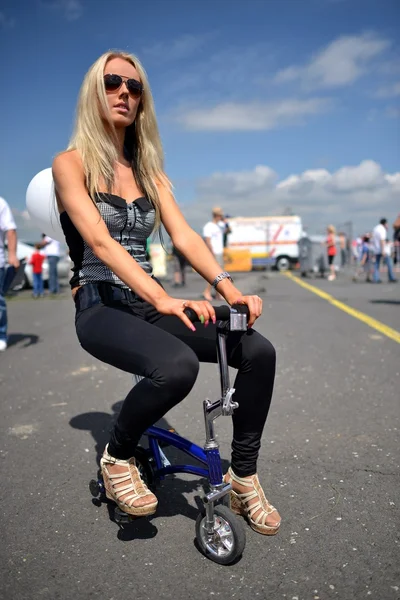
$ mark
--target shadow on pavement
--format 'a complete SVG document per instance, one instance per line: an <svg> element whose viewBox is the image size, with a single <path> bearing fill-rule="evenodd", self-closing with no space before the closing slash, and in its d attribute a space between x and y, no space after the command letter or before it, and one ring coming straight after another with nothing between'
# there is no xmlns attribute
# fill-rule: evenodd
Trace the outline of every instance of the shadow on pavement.
<svg viewBox="0 0 400 600"><path fill-rule="evenodd" d="M9 334L8 339L8 345L9 347L18 343L25 340L23 347L27 347L38 343L40 339L38 335L34 334L29 334L16 333L12 334Z"/></svg>
<svg viewBox="0 0 400 600"><path fill-rule="evenodd" d="M195 492L202 493L203 487L207 487L207 480L196 478L189 480L181 478L173 474L168 476L165 480L158 482L155 491L159 501L157 511L153 518L139 518L129 523L119 525L118 538L124 541L154 537L157 533L157 528L149 521L154 518L167 517L182 515L191 520L195 521L199 513L199 508L191 505L185 495ZM90 412L77 415L70 420L71 427L81 430L90 431L95 442L96 462L98 467L105 446L109 440L110 432L122 406L123 401L119 401L112 406L113 413L97 412ZM199 464L196 460L189 457L175 448L170 446L162 448L171 464ZM167 429L173 429L167 420L163 418L154 425ZM114 521L113 513L114 505L110 502L107 506L110 519ZM223 473L227 470L229 465L228 461L222 460ZM147 446L145 437L140 441L143 447Z"/></svg>
<svg viewBox="0 0 400 600"><path fill-rule="evenodd" d="M373 300L369 300L370 303L377 304L397 305L400 305L400 300L382 299L377 299Z"/></svg>

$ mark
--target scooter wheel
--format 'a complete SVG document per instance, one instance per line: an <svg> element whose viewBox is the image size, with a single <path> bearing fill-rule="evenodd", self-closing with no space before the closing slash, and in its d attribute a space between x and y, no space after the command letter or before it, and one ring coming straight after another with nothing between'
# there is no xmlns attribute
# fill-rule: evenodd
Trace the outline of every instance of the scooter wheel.
<svg viewBox="0 0 400 600"><path fill-rule="evenodd" d="M210 537L207 531L205 510L201 512L196 521L196 539L201 551L206 557L215 562L224 565L228 565L232 563L240 557L244 550L246 542L246 535L242 521L226 506L217 504L214 508L214 524L213 533Z"/></svg>
<svg viewBox="0 0 400 600"><path fill-rule="evenodd" d="M89 488L91 495L95 498L97 498L100 494L100 488L98 480L96 480L92 479L89 483Z"/></svg>

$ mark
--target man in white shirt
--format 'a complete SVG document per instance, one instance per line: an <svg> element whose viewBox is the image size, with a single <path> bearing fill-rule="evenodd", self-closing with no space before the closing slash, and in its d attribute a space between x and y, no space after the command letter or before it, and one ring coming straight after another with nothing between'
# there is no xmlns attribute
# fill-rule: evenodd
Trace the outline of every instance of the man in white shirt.
<svg viewBox="0 0 400 600"><path fill-rule="evenodd" d="M214 207L212 211L212 220L207 223L206 224L203 229L203 237L208 247L223 270L224 265L223 254L224 245L223 244L223 230L220 226L219 223L224 220L223 210L219 207ZM208 301L212 301L211 290L211 285L208 283L203 293L203 297Z"/></svg>
<svg viewBox="0 0 400 600"><path fill-rule="evenodd" d="M47 236L44 234L42 234L42 243L43 251L47 258L49 266L49 292L52 294L57 294L59 291L59 284L57 267L60 257L60 242Z"/></svg>
<svg viewBox="0 0 400 600"><path fill-rule="evenodd" d="M5 252L5 240L8 247L8 264L16 268L19 268L19 261L17 257L17 242L16 225L10 208L8 204L4 199L0 197L0 351L5 351L7 347L7 309L4 294L4 283L6 271Z"/></svg>
<svg viewBox="0 0 400 600"><path fill-rule="evenodd" d="M380 264L383 256L384 260L388 267L388 277L390 282L396 282L392 269L390 257L385 256L385 250L387 239L387 231L388 227L387 223L387 219L383 218L378 225L374 227L372 235L372 247L375 257L374 274L373 281L376 283L381 283L380 274Z"/></svg>

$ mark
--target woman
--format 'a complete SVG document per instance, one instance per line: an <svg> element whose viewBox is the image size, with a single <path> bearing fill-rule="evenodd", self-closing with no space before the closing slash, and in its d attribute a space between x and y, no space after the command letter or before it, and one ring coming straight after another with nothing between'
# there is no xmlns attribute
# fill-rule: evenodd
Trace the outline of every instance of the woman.
<svg viewBox="0 0 400 600"><path fill-rule="evenodd" d="M185 258L179 251L175 246L172 246L173 267L174 271L173 274L174 280L173 287L185 287L186 283L186 275L185 271L186 271L187 262Z"/></svg>
<svg viewBox="0 0 400 600"><path fill-rule="evenodd" d="M140 478L133 454L143 432L188 395L196 379L200 361L217 362L215 314L213 307L206 301L195 302L170 297L152 276L145 254L146 238L162 222L176 247L199 274L214 285L229 304L239 302L247 304L250 312L249 329L244 334L233 332L227 342L229 364L238 369L235 387L239 406L233 418L232 463L225 480L232 483L236 511L248 516L252 528L264 534L276 534L280 524L280 516L266 499L256 473L260 442L272 395L275 366L275 353L272 345L251 327L262 312L262 300L257 296L243 296L233 283L227 273L223 273L201 238L187 224L172 195L170 183L163 170L163 157L151 93L144 69L136 57L121 52L107 52L96 61L85 76L79 98L75 131L67 151L57 156L52 165L60 219L74 265L71 287L76 307L76 332L82 347L98 359L130 373L145 377L127 395L101 460L101 467L107 495L124 511L133 515L148 515L156 512L157 500ZM185 307L193 308L204 325L196 329L184 313Z"/></svg>
<svg viewBox="0 0 400 600"><path fill-rule="evenodd" d="M336 242L336 231L334 225L329 225L327 228L327 234L326 245L327 249L328 261L330 273L328 277L328 281L332 281L336 279L336 275L334 263L334 260L337 253Z"/></svg>

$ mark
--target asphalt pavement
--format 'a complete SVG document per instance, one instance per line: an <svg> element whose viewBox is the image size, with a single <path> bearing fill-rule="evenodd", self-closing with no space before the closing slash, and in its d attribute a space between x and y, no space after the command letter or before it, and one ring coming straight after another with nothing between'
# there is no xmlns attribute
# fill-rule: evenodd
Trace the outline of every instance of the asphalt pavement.
<svg viewBox="0 0 400 600"><path fill-rule="evenodd" d="M236 564L221 567L202 556L194 544L197 509L195 498L201 491L201 482L194 476L177 475L162 482L156 491L160 503L156 515L121 528L110 519L106 505L94 506L87 485L97 472L96 457L106 443L110 427L132 382L130 376L96 361L80 347L75 334L73 305L66 287L58 298L32 299L28 291L19 294L8 302L10 346L0 357L1 562L0 597L5 600L84 600L173 599L298 600L357 599L393 600L400 599L399 504L399 434L400 344L383 333L386 329L370 326L284 275L263 272L237 275L237 285L245 293L258 293L264 299L264 311L256 326L276 347L278 360L276 385L259 461L259 476L269 499L281 512L283 523L277 537L260 536L246 525L247 543L243 556ZM315 279L305 281L352 308L400 332L400 285L352 283L348 273L331 282ZM218 396L218 373L215 365L202 365L197 384L188 398L162 421L198 444L205 443L201 400ZM229 457L231 429L230 418L219 418L215 423L224 461ZM198 298L204 285L199 277L190 273L186 289L170 292L185 298Z"/></svg>

